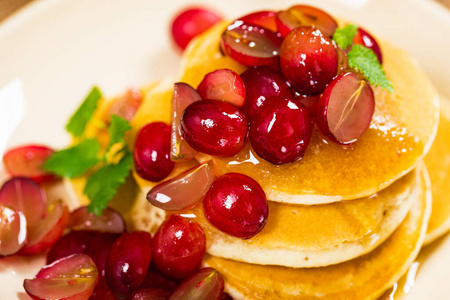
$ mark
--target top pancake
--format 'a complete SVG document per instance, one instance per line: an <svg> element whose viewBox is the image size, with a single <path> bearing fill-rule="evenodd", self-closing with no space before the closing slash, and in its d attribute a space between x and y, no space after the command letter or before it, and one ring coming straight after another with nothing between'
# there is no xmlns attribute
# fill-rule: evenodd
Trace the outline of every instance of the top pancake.
<svg viewBox="0 0 450 300"><path fill-rule="evenodd" d="M213 157L220 173L236 172L246 174L258 181L270 200L289 203L306 204L326 203L359 198L371 195L386 187L415 167L428 150L434 138L437 129L439 105L437 93L429 80L411 56L406 52L396 48L384 41L380 41L384 61L383 66L388 78L393 82L394 94L380 88L374 88L376 108L370 127L354 145L345 147L326 140L322 134L315 130L312 135L311 141L306 153L302 160L294 163L276 166L258 157L249 145L234 157L224 158ZM196 87L206 74L219 68L229 68L241 74L243 67L220 53L219 46L220 36L227 24L223 21L193 41L185 53L181 81L186 82ZM201 156L200 160L208 160L210 156Z"/></svg>

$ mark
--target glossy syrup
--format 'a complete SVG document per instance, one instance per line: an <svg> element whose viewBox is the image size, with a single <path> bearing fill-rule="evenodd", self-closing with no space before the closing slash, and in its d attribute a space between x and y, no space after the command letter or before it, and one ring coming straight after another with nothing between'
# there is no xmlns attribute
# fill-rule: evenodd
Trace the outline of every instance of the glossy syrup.
<svg viewBox="0 0 450 300"><path fill-rule="evenodd" d="M314 131L308 148L304 157L299 161L293 163L281 165L274 165L259 157L248 143L243 150L235 156L227 158L213 157L219 174L234 172L243 173L255 179L260 184L270 200L284 201L283 195L318 195L337 196L346 199L351 199L371 195L381 188L385 187L415 165L417 161L422 155L424 147L422 142L415 136L411 135L406 128L384 118L380 117L373 121L372 125L357 143L345 147L329 141L318 131ZM204 157L200 160L205 160L209 157Z"/></svg>
<svg viewBox="0 0 450 300"><path fill-rule="evenodd" d="M412 292L414 287L417 273L419 269L421 263L418 261L416 261L411 264L406 274L379 298L378 300L400 300L405 299L406 296Z"/></svg>

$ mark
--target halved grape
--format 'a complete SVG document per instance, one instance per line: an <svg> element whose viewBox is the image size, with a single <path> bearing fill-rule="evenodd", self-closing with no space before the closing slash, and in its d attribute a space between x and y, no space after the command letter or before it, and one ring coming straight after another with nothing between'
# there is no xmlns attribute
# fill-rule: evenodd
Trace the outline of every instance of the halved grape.
<svg viewBox="0 0 450 300"><path fill-rule="evenodd" d="M201 97L196 89L195 89L188 84L182 82L174 83L174 90L172 100L172 111L171 134L171 150L170 157L172 161L184 161L193 159L197 152L183 139L181 132L181 116L187 106L196 101L201 100Z"/></svg>
<svg viewBox="0 0 450 300"><path fill-rule="evenodd" d="M168 300L170 297L172 293L169 291L163 289L157 288L148 288L146 289L140 289L134 292L133 293L131 300Z"/></svg>
<svg viewBox="0 0 450 300"><path fill-rule="evenodd" d="M222 275L213 268L203 268L183 282L172 295L169 300L189 300L193 299L200 300L219 300L223 292L224 288L224 281Z"/></svg>
<svg viewBox="0 0 450 300"><path fill-rule="evenodd" d="M276 16L276 12L272 11L256 11L258 12L251 13L242 17L238 18L238 20L240 20L247 24L256 25L274 32L277 32Z"/></svg>
<svg viewBox="0 0 450 300"><path fill-rule="evenodd" d="M244 83L239 75L232 70L228 69L219 69L207 74L199 85L197 89L202 99L211 99L222 100L230 103L238 107L240 107L244 105L246 90Z"/></svg>
<svg viewBox="0 0 450 300"><path fill-rule="evenodd" d="M323 35L319 30L312 27L300 27L291 31L286 37L281 47L280 60L281 69L285 77L290 83L292 87L302 94L311 96L322 93L325 88L337 74L338 62L336 49L330 38Z"/></svg>
<svg viewBox="0 0 450 300"><path fill-rule="evenodd" d="M263 229L268 219L268 203L264 192L259 184L253 179L243 174L233 173L229 173L220 177L214 182L205 198L203 203L205 216L216 228L230 235L241 238L251 238Z"/></svg>
<svg viewBox="0 0 450 300"><path fill-rule="evenodd" d="M44 252L57 242L57 241L61 236L69 221L70 215L66 204L61 201L54 202L47 209L46 217L29 230L29 234L28 243L20 250L20 254L26 255L30 255Z"/></svg>
<svg viewBox="0 0 450 300"><path fill-rule="evenodd" d="M379 61L381 65L382 63L382 55L381 50L378 44L373 36L369 33L360 27L359 26L357 33L354 38L353 41L355 44L359 44L364 46L370 49L372 49L377 56L377 57Z"/></svg>
<svg viewBox="0 0 450 300"><path fill-rule="evenodd" d="M103 232L116 233L121 233L125 231L125 222L120 214L115 210L109 207L103 210L101 215L97 217L94 213L89 212L87 206L83 206L71 212L70 217L69 227L73 230L82 230Z"/></svg>
<svg viewBox="0 0 450 300"><path fill-rule="evenodd" d="M112 115L116 115L121 117L127 120L127 121L131 121L134 117L137 111L140 107L142 103L143 97L142 92L137 88L130 88L126 93L112 103L107 113L106 119L110 122Z"/></svg>
<svg viewBox="0 0 450 300"><path fill-rule="evenodd" d="M204 232L198 223L193 222L177 215L170 215L168 219L161 225L154 237L153 242L153 263L161 273L172 278L179 279L183 279L190 275L199 268L206 251L206 238Z"/></svg>
<svg viewBox="0 0 450 300"><path fill-rule="evenodd" d="M223 51L236 61L246 66L251 66L270 65L277 62L282 41L282 38L275 33L262 27L245 23L241 20L237 20L232 24L228 26L222 36L221 45Z"/></svg>
<svg viewBox="0 0 450 300"><path fill-rule="evenodd" d="M27 224L28 228L35 227L38 222L43 218L47 204L47 197L45 191L36 183L30 179L18 177L19 178L12 178L5 183L0 190L0 203L11 207L18 211L21 211L27 219Z"/></svg>
<svg viewBox="0 0 450 300"><path fill-rule="evenodd" d="M14 177L27 177L38 183L50 180L54 178L54 175L47 172L42 169L42 165L44 164L45 160L49 158L55 151L45 146L37 145L25 145L10 150L5 153L3 157L5 168L10 175Z"/></svg>
<svg viewBox="0 0 450 300"><path fill-rule="evenodd" d="M167 211L175 211L184 209L192 206L199 202L206 194L215 178L214 170L210 162L207 162L191 169L169 180L159 184L150 190L147 195L147 200L153 205Z"/></svg>
<svg viewBox="0 0 450 300"><path fill-rule="evenodd" d="M2 204L0 204L0 256L7 256L12 255L18 252L25 244L27 240L27 224L26 219L22 212L13 209Z"/></svg>
<svg viewBox="0 0 450 300"><path fill-rule="evenodd" d="M47 265L61 258L75 254L81 254L85 253L88 247L96 236L97 236L97 232L89 231L72 231L67 234L63 236L52 246L50 250L47 254Z"/></svg>
<svg viewBox="0 0 450 300"><path fill-rule="evenodd" d="M368 128L375 109L374 95L371 87L367 82L359 78L356 74L350 72L338 76L329 84L320 98L319 102L318 125L322 132L332 140L341 144L349 144L355 142Z"/></svg>
<svg viewBox="0 0 450 300"><path fill-rule="evenodd" d="M175 164L170 158L171 129L167 124L160 122L155 122L146 125L140 129L136 139L134 150L134 155L135 169L139 176L146 180L156 182L160 181L169 175L173 169Z"/></svg>
<svg viewBox="0 0 450 300"><path fill-rule="evenodd" d="M321 31L325 36L331 37L334 33L338 26L337 22L329 14L318 8L306 5L297 5L292 7L287 10L278 12L276 21L278 30L285 38L289 32L294 29L303 26L313 26Z"/></svg>
<svg viewBox="0 0 450 300"><path fill-rule="evenodd" d="M182 116L182 133L187 142L196 150L208 154L218 156L232 156L236 154L243 148L248 129L248 122L246 116L240 110L230 103L218 100L202 100L193 103L187 107Z"/></svg>
<svg viewBox="0 0 450 300"><path fill-rule="evenodd" d="M272 96L277 96L287 98L292 98L293 96L291 91L285 80L280 73L274 71L267 67L253 67L255 68L250 68L241 74L241 77L244 82L246 89L246 97L244 105L242 109L250 120L257 114L259 113L259 108L263 105L264 101Z"/></svg>
<svg viewBox="0 0 450 300"><path fill-rule="evenodd" d="M148 232L138 231L130 233L124 233L115 241L110 250L106 263L105 273L107 282L110 289L117 297L122 298L131 297L133 290L139 287L145 277L151 261L152 255L151 237Z"/></svg>
<svg viewBox="0 0 450 300"><path fill-rule="evenodd" d="M222 18L215 13L209 10L202 8L191 8L183 11L179 13L173 21L171 26L172 32L172 37L177 45L184 50L192 39L214 25L215 23L219 22Z"/></svg>
<svg viewBox="0 0 450 300"><path fill-rule="evenodd" d="M46 300L50 299L73 300L88 300L98 279L98 274L97 269L93 261L87 255L81 254L76 254L58 260L51 264L46 266L36 275L34 279L24 279L24 285L25 291L34 299L39 299Z"/></svg>

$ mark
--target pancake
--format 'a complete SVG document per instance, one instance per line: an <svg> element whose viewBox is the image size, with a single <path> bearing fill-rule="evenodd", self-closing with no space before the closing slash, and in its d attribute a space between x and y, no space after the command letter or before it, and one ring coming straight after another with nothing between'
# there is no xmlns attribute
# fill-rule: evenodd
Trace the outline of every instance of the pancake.
<svg viewBox="0 0 450 300"><path fill-rule="evenodd" d="M207 251L210 255L251 263L266 265L278 265L297 268L302 267L317 267L335 264L355 258L371 251L387 239L403 221L415 200L419 198L422 190L421 179L426 171L422 170L415 170L397 181L391 186L368 198L322 205L307 206L286 204L269 201L269 216L267 224L261 232L252 238L245 240L233 237L219 231L208 222L204 216L201 204L194 212L198 221L206 233Z"/></svg>
<svg viewBox="0 0 450 300"><path fill-rule="evenodd" d="M431 195L429 179L426 175L424 179L425 188L417 199L405 220L387 240L372 252L350 261L336 265L318 268L289 268L285 267L256 265L210 256L205 257L205 265L215 268L223 275L225 283L225 290L235 299L344 299L349 300L375 299L379 296L402 276L418 254L426 232L427 224L431 211Z"/></svg>
<svg viewBox="0 0 450 300"><path fill-rule="evenodd" d="M425 244L429 244L450 230L450 197L448 191L450 184L450 100L442 99L441 104L440 122L436 138L429 152L424 160L427 166L431 178L433 199L432 211L425 240Z"/></svg>
<svg viewBox="0 0 450 300"><path fill-rule="evenodd" d="M392 82L395 90L392 94L380 88L374 88L376 107L374 116L369 129L364 134L354 145L345 147L328 141L316 129L313 133L310 144L302 160L294 163L277 166L262 159L248 146L237 155L229 158L211 157L217 165L220 174L234 172L246 174L258 181L269 199L280 202L302 204L316 204L367 197L386 187L415 167L429 149L437 131L439 105L437 93L428 78L408 53L380 40L384 56L384 68L388 77ZM219 52L219 37L228 23L222 22L194 40L185 53L182 74L180 80L196 87L206 73L216 69L226 67L240 73L244 68ZM200 161L212 159L208 156L199 156ZM165 101L170 102L169 96Z"/></svg>

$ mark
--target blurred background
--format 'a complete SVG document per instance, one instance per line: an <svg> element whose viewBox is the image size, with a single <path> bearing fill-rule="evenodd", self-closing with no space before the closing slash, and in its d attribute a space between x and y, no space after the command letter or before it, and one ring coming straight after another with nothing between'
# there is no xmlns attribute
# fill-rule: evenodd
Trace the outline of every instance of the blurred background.
<svg viewBox="0 0 450 300"><path fill-rule="evenodd" d="M40 1L38 0L0 0L0 22L4 19L9 15L24 5L29 2L36 1ZM450 0L423 0L426 1L435 1L440 3L450 9ZM299 3L303 1L299 0ZM350 1L354 1L352 0L347 0Z"/></svg>

